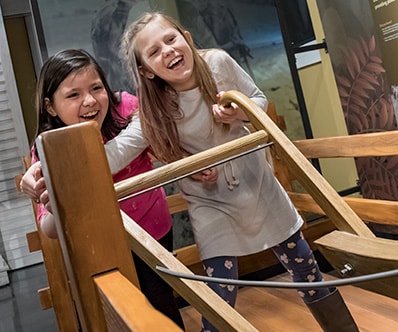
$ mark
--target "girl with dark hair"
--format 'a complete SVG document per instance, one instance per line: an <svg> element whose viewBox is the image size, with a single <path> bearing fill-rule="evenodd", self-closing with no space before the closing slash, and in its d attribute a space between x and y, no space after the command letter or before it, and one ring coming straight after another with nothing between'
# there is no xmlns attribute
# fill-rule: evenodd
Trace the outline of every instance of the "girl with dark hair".
<svg viewBox="0 0 398 332"><path fill-rule="evenodd" d="M105 142L119 134L121 130L127 126L137 108L137 98L125 92L113 93L105 78L104 72L92 56L84 50L69 49L58 52L47 60L43 66L37 84L36 105L38 117L37 135L45 131L63 127L87 121L97 121ZM172 231L172 222L164 192L161 188L146 193L137 197L127 199L120 203L120 208L168 250L172 251L173 242ZM133 257L138 277L142 291L154 307L166 315L183 328L183 322L175 301L172 288L138 257L133 252ZM35 147L32 146L32 160L33 164L24 177L21 183L22 191L41 201L38 207L38 224L41 231L52 237L57 237L55 226L54 217L51 212L51 206L41 172ZM153 165L148 153L148 149L143 149L135 158L130 160L123 169L113 175L113 180L117 182L152 169ZM40 192L40 197L36 196Z"/></svg>

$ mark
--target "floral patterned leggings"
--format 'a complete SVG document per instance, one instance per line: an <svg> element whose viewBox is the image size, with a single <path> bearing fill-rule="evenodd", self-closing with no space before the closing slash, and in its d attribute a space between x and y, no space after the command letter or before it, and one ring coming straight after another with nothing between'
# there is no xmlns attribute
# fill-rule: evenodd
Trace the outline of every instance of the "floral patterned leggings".
<svg viewBox="0 0 398 332"><path fill-rule="evenodd" d="M272 248L276 256L292 277L294 282L310 282L323 280L321 273L312 251L300 230L288 239ZM204 269L207 275L211 277L221 278L238 279L238 261L237 257L225 256L221 256L208 259L203 261ZM212 283L207 284L228 303L233 307L236 301L238 286ZM317 289L303 289L298 291L300 296L306 304L321 299L330 293L329 288L319 288ZM202 320L202 332L212 332L217 331L204 317Z"/></svg>

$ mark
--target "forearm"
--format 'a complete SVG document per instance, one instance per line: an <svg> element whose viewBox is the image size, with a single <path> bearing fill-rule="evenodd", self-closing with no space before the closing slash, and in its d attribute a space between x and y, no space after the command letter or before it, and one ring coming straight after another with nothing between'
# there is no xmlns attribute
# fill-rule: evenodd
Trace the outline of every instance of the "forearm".
<svg viewBox="0 0 398 332"><path fill-rule="evenodd" d="M147 143L142 134L140 125L139 120L133 118L132 122L131 122L127 128L123 130L120 134L113 139L109 141L105 144L105 149L108 161L110 168L112 174L116 174L119 171L125 167L134 159L144 151L147 147Z"/></svg>

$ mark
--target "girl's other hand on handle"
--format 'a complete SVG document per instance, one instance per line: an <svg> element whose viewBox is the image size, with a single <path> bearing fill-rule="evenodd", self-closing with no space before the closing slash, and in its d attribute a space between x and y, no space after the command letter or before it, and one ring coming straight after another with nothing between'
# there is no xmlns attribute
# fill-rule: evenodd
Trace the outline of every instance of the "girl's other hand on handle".
<svg viewBox="0 0 398 332"><path fill-rule="evenodd" d="M223 106L219 104L213 104L212 107L213 115L216 121L216 122L220 122L226 124L230 124L237 119L240 120L246 121L247 117L244 111L238 107L239 106L234 103L230 103L232 104L225 105ZM222 91L217 94L217 98L220 98L224 92Z"/></svg>
<svg viewBox="0 0 398 332"><path fill-rule="evenodd" d="M21 192L30 198L38 202L39 197L36 193L34 188L36 183L36 179L39 173L40 175L41 173L41 167L40 161L35 162L37 163L32 164L23 176L20 182L20 188Z"/></svg>
<svg viewBox="0 0 398 332"><path fill-rule="evenodd" d="M205 183L212 184L216 183L218 179L218 172L216 167L212 167L210 168L192 175L191 174L191 178L197 181L200 181Z"/></svg>

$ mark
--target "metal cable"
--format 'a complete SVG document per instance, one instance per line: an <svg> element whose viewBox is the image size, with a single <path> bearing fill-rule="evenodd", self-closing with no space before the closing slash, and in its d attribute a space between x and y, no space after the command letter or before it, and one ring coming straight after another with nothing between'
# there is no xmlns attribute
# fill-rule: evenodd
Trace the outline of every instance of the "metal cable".
<svg viewBox="0 0 398 332"><path fill-rule="evenodd" d="M176 272L161 266L156 266L157 270L163 273L180 278L185 279L207 282L224 284L242 286L257 287L280 288L301 289L330 287L345 286L373 280L398 276L398 269L360 276L336 280L313 282L287 282L265 281L235 280L233 279L217 278L192 274L182 273Z"/></svg>

